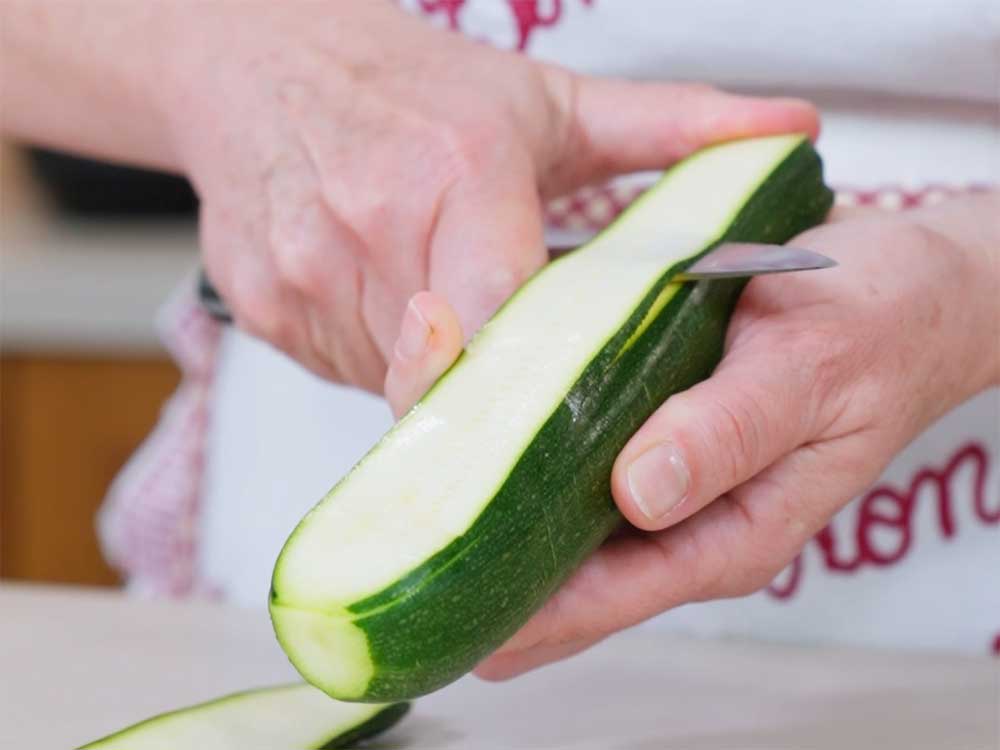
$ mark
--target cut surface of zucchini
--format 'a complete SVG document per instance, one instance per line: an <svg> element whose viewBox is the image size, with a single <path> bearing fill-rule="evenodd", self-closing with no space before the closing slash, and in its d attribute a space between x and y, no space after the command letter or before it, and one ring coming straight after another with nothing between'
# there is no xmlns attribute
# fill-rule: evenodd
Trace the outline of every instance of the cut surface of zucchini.
<svg viewBox="0 0 1000 750"><path fill-rule="evenodd" d="M178 750L182 748L205 750L315 750L347 747L356 742L380 733L399 721L409 708L407 703L384 705L337 702L311 685L295 684L242 692L153 717L83 746L80 750Z"/></svg>

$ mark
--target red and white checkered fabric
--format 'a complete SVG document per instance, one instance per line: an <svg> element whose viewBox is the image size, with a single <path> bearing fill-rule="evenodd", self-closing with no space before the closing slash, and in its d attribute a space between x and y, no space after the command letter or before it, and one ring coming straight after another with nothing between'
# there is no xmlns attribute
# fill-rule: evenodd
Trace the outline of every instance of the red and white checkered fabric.
<svg viewBox="0 0 1000 750"><path fill-rule="evenodd" d="M162 341L182 371L182 384L165 405L158 425L114 481L99 517L99 529L106 557L126 578L129 588L143 595L173 597L216 594L198 575L198 534L202 476L212 387L221 328L198 305L192 281L183 285L162 310L157 324ZM616 217L643 191L638 186L612 184L584 189L549 204L546 219L553 229L598 231ZM878 207L889 211L932 205L957 194L989 189L983 185L958 188L933 185L917 190L888 186L872 189L848 189L837 192L837 205Z"/></svg>
<svg viewBox="0 0 1000 750"><path fill-rule="evenodd" d="M187 280L161 309L156 323L160 339L181 371L182 379L177 391L164 404L156 427L114 480L98 517L98 528L105 556L125 577L129 588L137 593L153 596L178 597L199 593L203 589L196 573L198 511L212 384L221 329L218 323L205 313L196 299L194 279Z"/></svg>
<svg viewBox="0 0 1000 750"><path fill-rule="evenodd" d="M612 183L602 185L586 187L570 195L556 199L546 206L546 225L552 229L595 232L600 230L615 218L643 192L647 186L631 184Z"/></svg>
<svg viewBox="0 0 1000 750"><path fill-rule="evenodd" d="M929 184L917 189L908 189L890 185L865 189L842 186L836 192L836 205L843 207L869 207L892 211L933 206L945 200L962 194L986 192L994 188L988 185L974 184L961 187L933 184Z"/></svg>

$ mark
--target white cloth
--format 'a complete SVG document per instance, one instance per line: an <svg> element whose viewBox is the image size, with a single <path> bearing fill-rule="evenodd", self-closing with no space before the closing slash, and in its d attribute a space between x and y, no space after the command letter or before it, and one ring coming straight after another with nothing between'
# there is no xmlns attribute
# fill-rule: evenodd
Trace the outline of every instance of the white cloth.
<svg viewBox="0 0 1000 750"><path fill-rule="evenodd" d="M735 0L683 4L658 0L526 0L517 14L502 0L465 0L454 17L465 32L509 48L524 40L529 54L591 73L653 78L704 80L745 91L793 93L818 100L825 115L820 145L831 184L845 186L997 183L1000 179L1000 147L997 124L997 85L1000 78L1000 2L985 0L802 3L791 0L751 3ZM1000 465L1000 390L994 388L946 416L895 459L876 487L878 498L859 498L835 518L825 554L820 541L811 541L800 559L797 582L786 572L774 585L792 593L781 600L767 591L738 600L689 605L659 617L649 626L765 638L986 651L1000 635L1000 518ZM231 330L222 348L208 453L202 563L205 574L240 603L264 603L272 562L295 523L391 424L387 408L376 398L319 381L267 347ZM525 27L525 7L550 22ZM855 567L849 574L829 568ZM446 22L443 12L430 22ZM420 0L404 0L413 9Z"/></svg>

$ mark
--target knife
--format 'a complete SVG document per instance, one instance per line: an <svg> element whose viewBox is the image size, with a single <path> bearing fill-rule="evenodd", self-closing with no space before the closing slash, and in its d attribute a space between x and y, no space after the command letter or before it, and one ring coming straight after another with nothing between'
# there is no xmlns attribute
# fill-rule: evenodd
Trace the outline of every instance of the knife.
<svg viewBox="0 0 1000 750"><path fill-rule="evenodd" d="M683 271L675 276L673 280L682 282L709 279L744 277L757 275L821 269L836 266L837 262L826 256L806 249L785 245L729 242L721 244Z"/></svg>
<svg viewBox="0 0 1000 750"><path fill-rule="evenodd" d="M823 269L838 265L831 258L806 249L783 245L729 242L720 244L685 270L675 276L673 280L679 282L746 277L759 275ZM201 305L211 317L222 322L232 322L232 317L224 301L203 271L199 272L198 287L198 297ZM563 255L572 248L557 248L552 250L552 255Z"/></svg>

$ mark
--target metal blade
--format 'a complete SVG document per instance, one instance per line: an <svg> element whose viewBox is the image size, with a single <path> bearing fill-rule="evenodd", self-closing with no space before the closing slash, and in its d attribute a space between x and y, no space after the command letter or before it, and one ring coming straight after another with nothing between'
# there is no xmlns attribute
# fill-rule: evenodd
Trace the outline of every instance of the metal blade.
<svg viewBox="0 0 1000 750"><path fill-rule="evenodd" d="M836 261L816 252L791 246L751 243L723 243L674 278L677 281L742 277L766 274L820 269L836 266Z"/></svg>

